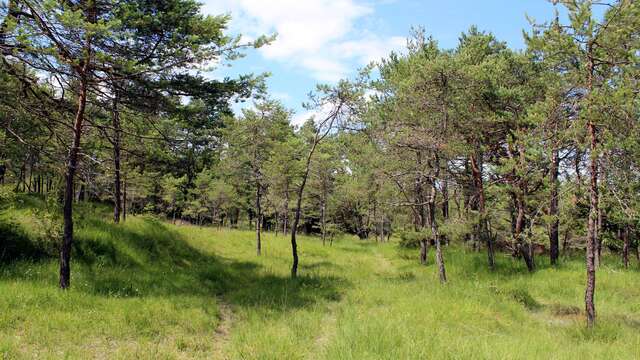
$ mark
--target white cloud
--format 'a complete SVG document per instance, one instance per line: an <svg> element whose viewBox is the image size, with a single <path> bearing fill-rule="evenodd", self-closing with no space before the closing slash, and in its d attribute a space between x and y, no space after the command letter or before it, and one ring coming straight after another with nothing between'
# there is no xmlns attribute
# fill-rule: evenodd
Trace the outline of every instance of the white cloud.
<svg viewBox="0 0 640 360"><path fill-rule="evenodd" d="M370 36L357 40L351 40L340 43L335 46L335 51L345 57L351 57L356 58L359 64L367 64L374 61L378 61L383 58L388 56L390 51L402 49L406 44L406 39L403 37L396 37L382 38L375 36Z"/></svg>
<svg viewBox="0 0 640 360"><path fill-rule="evenodd" d="M273 44L260 49L260 53L267 59L281 62L295 68L307 71L311 77L324 82L334 82L346 76L358 67L386 56L390 50L401 48L405 41L399 37L382 38L362 30L357 30L358 21L374 14L374 8L369 4L362 3L358 0L215 0L205 0L204 11L215 15L229 12L232 16L232 27L249 38L253 38L260 35L278 33L277 39Z"/></svg>
<svg viewBox="0 0 640 360"><path fill-rule="evenodd" d="M274 91L270 91L270 95L275 99L286 103L292 100L292 98L289 93Z"/></svg>
<svg viewBox="0 0 640 360"><path fill-rule="evenodd" d="M295 127L299 127L303 125L306 121L313 117L315 118L317 115L317 111L313 110L308 110L298 113L294 114L294 115L291 120L291 124L295 126Z"/></svg>
<svg viewBox="0 0 640 360"><path fill-rule="evenodd" d="M323 104L320 108L302 111L302 112L294 114L291 122L294 126L299 127L301 126L311 118L313 118L315 123L321 122L327 118L332 110L332 104Z"/></svg>
<svg viewBox="0 0 640 360"><path fill-rule="evenodd" d="M310 71L310 73L315 79L326 82L336 82L347 75L349 71L348 67L343 63L337 60L331 58L319 56L315 54L307 58L300 59L300 64L306 69Z"/></svg>

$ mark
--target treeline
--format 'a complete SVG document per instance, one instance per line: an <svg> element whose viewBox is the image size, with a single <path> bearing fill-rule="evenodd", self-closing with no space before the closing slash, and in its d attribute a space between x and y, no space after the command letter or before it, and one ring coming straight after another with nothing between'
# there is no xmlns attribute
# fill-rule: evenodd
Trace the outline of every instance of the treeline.
<svg viewBox="0 0 640 360"><path fill-rule="evenodd" d="M535 24L525 33L526 49L514 50L488 32L472 28L462 34L455 49L444 49L421 29L415 29L405 49L363 69L356 79L318 88L307 105L317 114L299 127L291 124L293 113L267 95L260 75L215 81L204 78L194 70L198 66L238 58L240 48L265 46L274 38L261 38L247 45L224 33L228 17L202 17L196 2L175 0L161 3L92 1L75 3L10 1L1 10L0 120L2 124L0 178L18 191L44 193L60 199L64 228L61 250L61 287L68 287L74 201L88 200L114 203L114 222L120 222L129 213L154 213L175 222L255 229L257 255L262 251L261 232L267 230L291 236L294 278L298 267L296 232L316 233L328 244L340 232L385 242L395 233L403 246L419 248L420 261L426 265L432 245L441 282L447 282L444 247L453 241L487 253L487 267L496 268L496 253L504 250L521 259L528 271L535 271L537 255L548 252L549 262L556 265L562 253L585 252L587 273L585 307L589 327L595 321L595 274L604 248L619 254L626 267L633 249L640 260L638 229L640 82L640 7L635 1L623 0L605 4L588 1L559 1L561 11L549 23ZM230 103L252 98L254 104L234 116Z"/></svg>

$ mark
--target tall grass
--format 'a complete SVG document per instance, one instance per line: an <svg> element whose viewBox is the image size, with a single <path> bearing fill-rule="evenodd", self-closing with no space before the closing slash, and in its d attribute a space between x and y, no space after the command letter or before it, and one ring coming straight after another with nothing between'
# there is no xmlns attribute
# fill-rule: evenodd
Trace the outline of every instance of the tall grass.
<svg viewBox="0 0 640 360"><path fill-rule="evenodd" d="M485 256L454 245L444 249L450 283L440 286L432 257L428 266L419 266L416 252L397 248L395 244L377 244L349 238L338 239L332 247L322 245L318 238L302 237L300 279L289 279L290 253L288 238L265 234L263 256L255 256L253 232L170 225L149 217L135 217L120 225L111 225L107 208L85 204L77 213L77 241L73 250L72 289L65 292L57 289L57 262L32 212L43 204L38 199L24 198L0 217L0 238L13 249L0 259L0 353L5 358L89 358L376 359L472 358L497 359L546 358L640 358L640 291L637 270L622 270L617 259L608 257L598 273L598 326L592 331L585 330L582 307L585 268L581 258L566 258L557 268L546 266L546 259L539 259L539 270L530 275L520 262L507 256L499 256L496 272L487 271Z"/></svg>

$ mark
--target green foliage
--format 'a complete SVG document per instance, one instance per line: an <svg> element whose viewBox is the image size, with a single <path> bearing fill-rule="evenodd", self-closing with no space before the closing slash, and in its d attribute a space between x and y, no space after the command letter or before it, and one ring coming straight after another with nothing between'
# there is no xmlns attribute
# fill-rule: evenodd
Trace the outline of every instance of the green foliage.
<svg viewBox="0 0 640 360"><path fill-rule="evenodd" d="M420 243L422 240L429 239L430 236L425 229L425 231L403 231L399 233L400 240L398 244L401 247L406 248L410 248L414 249L420 247Z"/></svg>
<svg viewBox="0 0 640 360"><path fill-rule="evenodd" d="M10 185L0 185L0 210L1 210L9 206L14 203L16 196L15 192L12 190Z"/></svg>
<svg viewBox="0 0 640 360"><path fill-rule="evenodd" d="M37 207L32 209L34 222L32 230L35 239L34 243L36 247L40 248L47 255L53 256L58 253L59 245L62 241L63 230L62 209L57 196L47 195L42 203L43 207Z"/></svg>

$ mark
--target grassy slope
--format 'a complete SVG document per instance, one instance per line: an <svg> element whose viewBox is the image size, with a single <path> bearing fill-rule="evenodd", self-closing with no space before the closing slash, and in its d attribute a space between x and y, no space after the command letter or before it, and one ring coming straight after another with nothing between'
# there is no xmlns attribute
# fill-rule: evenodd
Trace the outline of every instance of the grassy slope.
<svg viewBox="0 0 640 360"><path fill-rule="evenodd" d="M609 259L598 273L598 327L592 332L585 330L581 308L584 280L582 259L566 260L560 268L541 267L533 276L525 273L521 264L506 256L499 257L496 273L486 271L485 256L454 247L444 249L451 283L439 286L435 266L419 267L415 251L401 251L393 244L377 245L347 238L330 247L323 247L317 239L301 237L301 279L289 281L290 252L288 239L267 234L262 258L254 255L253 233L169 225L147 218L133 218L121 226L110 225L104 209L84 208L85 218L78 221L71 290L63 293L56 288L56 261L45 257L0 264L0 354L7 358L60 357L154 358L370 359L477 358L640 358L640 290L637 270L621 271L617 259ZM33 240L35 225L28 208L39 204L32 200L2 216L2 224L14 219L14 226L0 228L0 236Z"/></svg>

